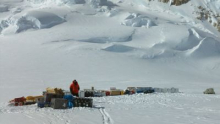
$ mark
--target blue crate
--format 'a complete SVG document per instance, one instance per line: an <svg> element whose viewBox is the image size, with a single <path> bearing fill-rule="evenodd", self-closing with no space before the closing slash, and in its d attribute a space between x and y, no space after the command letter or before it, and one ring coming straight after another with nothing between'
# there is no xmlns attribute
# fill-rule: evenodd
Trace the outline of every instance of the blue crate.
<svg viewBox="0 0 220 124"><path fill-rule="evenodd" d="M136 93L143 93L145 91L141 90L137 90Z"/></svg>
<svg viewBox="0 0 220 124"><path fill-rule="evenodd" d="M44 104L46 103L37 103L37 106L40 108L44 108Z"/></svg>

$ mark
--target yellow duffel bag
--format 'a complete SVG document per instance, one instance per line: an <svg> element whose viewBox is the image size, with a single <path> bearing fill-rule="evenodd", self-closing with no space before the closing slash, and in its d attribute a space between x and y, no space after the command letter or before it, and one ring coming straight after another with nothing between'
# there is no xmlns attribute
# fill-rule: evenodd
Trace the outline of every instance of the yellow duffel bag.
<svg viewBox="0 0 220 124"><path fill-rule="evenodd" d="M26 99L26 101L34 101L36 99L32 96L27 96Z"/></svg>
<svg viewBox="0 0 220 124"><path fill-rule="evenodd" d="M51 93L63 95L64 93L62 89L60 88L54 88L48 87L47 89L46 87L46 92L49 93Z"/></svg>
<svg viewBox="0 0 220 124"><path fill-rule="evenodd" d="M36 99L39 98L44 97L41 95L39 96L27 96L26 98L26 102L36 102Z"/></svg>

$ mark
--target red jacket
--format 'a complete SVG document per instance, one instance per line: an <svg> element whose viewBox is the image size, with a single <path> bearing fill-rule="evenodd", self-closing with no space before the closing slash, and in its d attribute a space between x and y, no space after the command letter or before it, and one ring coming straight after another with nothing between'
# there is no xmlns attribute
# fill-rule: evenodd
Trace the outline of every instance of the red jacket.
<svg viewBox="0 0 220 124"><path fill-rule="evenodd" d="M77 94L78 93L80 88L77 82L73 81L71 85L70 84L70 89L71 93L73 93Z"/></svg>

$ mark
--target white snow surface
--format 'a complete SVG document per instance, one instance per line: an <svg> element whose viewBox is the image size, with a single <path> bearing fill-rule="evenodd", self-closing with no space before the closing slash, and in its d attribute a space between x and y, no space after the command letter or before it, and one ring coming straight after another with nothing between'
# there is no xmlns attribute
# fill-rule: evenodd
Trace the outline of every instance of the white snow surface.
<svg viewBox="0 0 220 124"><path fill-rule="evenodd" d="M183 123L186 124L219 124L220 108L220 33L206 20L201 21L196 19L195 11L201 6L211 11L216 14L220 12L220 0L192 0L186 4L179 6L171 6L167 4L155 1L141 0L19 0L0 0L0 124L12 124L16 123L23 124L38 123L53 124L127 124L138 123L171 124ZM70 84L73 79L77 79L82 89L87 89L93 86L97 89L107 90L111 87L116 87L120 90L130 86L137 86L168 88L174 87L179 88L181 93L168 93L140 94L94 98L94 108L76 108L64 110L54 110L51 108L46 108L40 109L35 105L15 107L13 106L8 106L8 101L17 97L35 95L41 95L44 90L48 87L58 87L68 90ZM203 91L208 88L214 88L216 95L204 95Z"/></svg>

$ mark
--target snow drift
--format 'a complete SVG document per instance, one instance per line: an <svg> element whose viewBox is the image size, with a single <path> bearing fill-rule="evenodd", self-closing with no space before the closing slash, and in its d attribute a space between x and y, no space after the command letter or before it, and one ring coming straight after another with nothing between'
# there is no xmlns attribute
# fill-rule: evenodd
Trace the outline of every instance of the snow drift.
<svg viewBox="0 0 220 124"><path fill-rule="evenodd" d="M85 0L29 0L30 3L37 4L42 4L46 5L44 4L48 5L51 4L62 5L67 4L65 5L79 4L84 4L85 2Z"/></svg>
<svg viewBox="0 0 220 124"><path fill-rule="evenodd" d="M200 40L202 40L203 36L202 38L200 35L195 29L191 28L192 29L188 29L188 36L179 43L176 45L175 49L182 51L184 51L190 49L191 49L199 44Z"/></svg>
<svg viewBox="0 0 220 124"><path fill-rule="evenodd" d="M190 50L189 49L188 53L191 57L202 58L217 56L220 56L220 43L219 41L215 39L210 37L205 37L207 38L202 39L199 44Z"/></svg>
<svg viewBox="0 0 220 124"><path fill-rule="evenodd" d="M156 26L156 24L150 19L146 16L141 15L136 13L133 13L129 15L121 24L123 25L135 27L140 27L144 26L148 28L153 27L151 26Z"/></svg>
<svg viewBox="0 0 220 124"><path fill-rule="evenodd" d="M103 0L29 0L29 2L35 4L48 5L53 4L61 6L63 5L67 5L71 6L77 4L88 4L92 6L93 7L97 8L99 6L107 6L112 7L110 6L114 6L116 5L111 2L112 1Z"/></svg>
<svg viewBox="0 0 220 124"><path fill-rule="evenodd" d="M111 52L119 52L119 53L132 51L136 49L135 48L123 45L117 44L113 44L115 45L111 45L102 49L103 50Z"/></svg>
<svg viewBox="0 0 220 124"><path fill-rule="evenodd" d="M0 13L3 12L9 11L8 10L8 6L6 5L0 5Z"/></svg>
<svg viewBox="0 0 220 124"><path fill-rule="evenodd" d="M30 29L39 29L50 28L54 26L62 23L66 21L62 18L52 13L40 11L31 11L27 13L20 17L21 16L16 17L18 16L10 17L10 18L6 20L2 20L1 22L0 29L2 30L2 34L6 34L17 33Z"/></svg>
<svg viewBox="0 0 220 124"><path fill-rule="evenodd" d="M45 28L50 28L56 25L64 22L65 21L64 19L60 17L55 14L47 12L39 11L32 11L28 13L23 16L27 19L25 20L29 21L34 22L34 25L38 28L40 29Z"/></svg>

